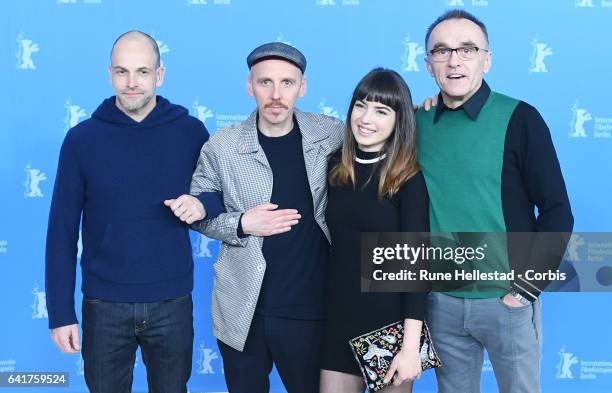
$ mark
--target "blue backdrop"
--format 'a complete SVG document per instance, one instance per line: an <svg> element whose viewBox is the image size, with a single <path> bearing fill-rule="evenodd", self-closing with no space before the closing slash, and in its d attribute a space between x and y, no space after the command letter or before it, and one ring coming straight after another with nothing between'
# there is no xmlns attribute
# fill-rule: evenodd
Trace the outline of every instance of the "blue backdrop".
<svg viewBox="0 0 612 393"><path fill-rule="evenodd" d="M90 115L103 99L113 94L107 72L110 48L117 35L135 28L151 34L159 43L166 72L165 84L158 92L202 119L211 132L243 119L254 109L254 102L246 93L246 55L258 44L279 39L299 47L308 56L308 94L297 104L302 110L320 112L344 118L351 93L359 78L376 65L399 70L407 81L417 102L438 92L424 65L424 34L428 25L447 8L458 7L471 11L488 24L494 63L487 79L494 90L523 99L538 108L549 125L566 180L578 231L608 231L612 220L610 204L612 163L608 155L612 150L612 112L610 83L612 0L430 0L249 0L116 1L106 0L3 1L0 22L2 34L0 85L7 90L0 97L2 128L0 136L0 371L70 371L71 386L61 391L86 391L81 356L61 354L49 338L44 288L44 247L48 212L60 146L67 130ZM611 392L612 388L611 296L607 293L544 294L544 354L542 362L543 392ZM210 308L213 263L219 244L192 232L196 271L194 296L195 334L192 377L189 384L191 392L225 391L222 363L211 329ZM146 391L145 369L139 354L135 370L134 391ZM435 392L434 372L428 372L416 385L416 392ZM490 363L483 368L483 392L497 391ZM284 391L275 374L271 391Z"/></svg>

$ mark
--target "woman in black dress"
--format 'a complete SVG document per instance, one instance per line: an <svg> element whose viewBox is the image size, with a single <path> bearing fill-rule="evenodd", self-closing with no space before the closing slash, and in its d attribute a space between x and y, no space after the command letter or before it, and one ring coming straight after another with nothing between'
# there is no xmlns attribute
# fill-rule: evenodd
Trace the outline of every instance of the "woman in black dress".
<svg viewBox="0 0 612 393"><path fill-rule="evenodd" d="M404 321L405 336L402 347L394 359L387 378L395 377L395 383L384 389L384 393L395 392L412 392L412 380L420 376L421 368L419 353L419 343L426 302L426 293L361 293L360 241L362 232L429 232L429 201L424 179L417 162L415 132L415 120L410 92L402 77L394 71L377 68L368 73L356 86L348 111L343 147L330 161L328 200L326 218L331 233L332 243L327 300L328 309L322 351L321 393L355 393L364 391L365 385L360 370L348 344L350 339L400 320Z"/></svg>

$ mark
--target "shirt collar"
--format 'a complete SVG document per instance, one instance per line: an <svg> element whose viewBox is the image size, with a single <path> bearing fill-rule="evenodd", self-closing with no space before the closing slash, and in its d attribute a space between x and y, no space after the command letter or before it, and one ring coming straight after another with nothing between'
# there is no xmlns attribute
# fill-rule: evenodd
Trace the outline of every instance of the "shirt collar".
<svg viewBox="0 0 612 393"><path fill-rule="evenodd" d="M446 110L450 111L454 111L462 109L471 120L476 120L482 108L490 95L491 90L487 83L483 79L481 86L473 96L468 99L465 103L455 109L448 108L443 101L441 93L438 96L438 103L434 118L434 122L437 122L442 113Z"/></svg>

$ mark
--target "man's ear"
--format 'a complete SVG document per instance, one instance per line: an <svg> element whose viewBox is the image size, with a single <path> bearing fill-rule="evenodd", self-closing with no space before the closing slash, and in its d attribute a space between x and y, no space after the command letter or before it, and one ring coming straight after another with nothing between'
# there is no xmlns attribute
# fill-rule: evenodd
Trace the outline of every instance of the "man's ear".
<svg viewBox="0 0 612 393"><path fill-rule="evenodd" d="M253 86L252 83L251 74L250 71L247 77L247 91L249 96L254 96Z"/></svg>
<svg viewBox="0 0 612 393"><path fill-rule="evenodd" d="M483 70L484 73L488 73L491 67L492 63L492 51L491 53L490 51L486 53L486 56L484 61Z"/></svg>
<svg viewBox="0 0 612 393"><path fill-rule="evenodd" d="M304 75L301 80L300 85L299 97L303 97L306 93L307 83L306 76Z"/></svg>
<svg viewBox="0 0 612 393"><path fill-rule="evenodd" d="M429 58L426 56L424 59L424 61L426 65L427 70L430 75L430 76L435 77L434 75L432 63L431 65Z"/></svg>
<svg viewBox="0 0 612 393"><path fill-rule="evenodd" d="M156 72L156 88L160 88L163 84L165 73L165 68L161 66L158 66Z"/></svg>

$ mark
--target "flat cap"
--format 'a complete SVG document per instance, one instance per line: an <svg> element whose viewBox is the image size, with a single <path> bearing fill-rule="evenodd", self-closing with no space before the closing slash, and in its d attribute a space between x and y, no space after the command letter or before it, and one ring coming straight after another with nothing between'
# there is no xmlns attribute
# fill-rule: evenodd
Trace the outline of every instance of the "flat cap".
<svg viewBox="0 0 612 393"><path fill-rule="evenodd" d="M292 46L281 42L270 42L262 45L254 49L247 57L247 64L250 69L255 64L263 60L272 59L280 59L288 61L296 65L304 74L307 62L305 57L299 50Z"/></svg>

